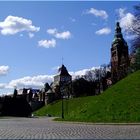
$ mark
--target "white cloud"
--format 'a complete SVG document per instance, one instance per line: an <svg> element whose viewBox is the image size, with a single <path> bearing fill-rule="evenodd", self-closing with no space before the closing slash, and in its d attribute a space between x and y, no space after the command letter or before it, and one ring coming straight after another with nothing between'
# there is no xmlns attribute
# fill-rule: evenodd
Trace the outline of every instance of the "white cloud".
<svg viewBox="0 0 140 140"><path fill-rule="evenodd" d="M71 33L68 31L63 31L65 32L58 33L54 36L57 38L62 39L69 39L71 37Z"/></svg>
<svg viewBox="0 0 140 140"><path fill-rule="evenodd" d="M30 32L38 32L40 29L40 27L34 27L36 26L32 25L32 21L28 19L26 19L22 17L13 16L9 15L10 16L7 16L5 20L2 22L0 22L0 33L3 35L13 35L19 32L25 31Z"/></svg>
<svg viewBox="0 0 140 140"><path fill-rule="evenodd" d="M46 82L51 83L53 80L53 75L39 75L37 76L32 76L34 77L29 76L14 80L12 80L8 85L10 89L11 86L11 88L15 87L20 88L26 87L24 88L42 88Z"/></svg>
<svg viewBox="0 0 140 140"><path fill-rule="evenodd" d="M38 45L41 47L48 48L55 47L56 45L56 40L54 39L50 39L52 40L42 40L38 41Z"/></svg>
<svg viewBox="0 0 140 140"><path fill-rule="evenodd" d="M105 28L103 28L95 32L97 35L106 35L111 33L111 29L107 27Z"/></svg>
<svg viewBox="0 0 140 140"><path fill-rule="evenodd" d="M87 10L87 12L85 13L92 14L97 17L102 17L100 18L107 19L108 17L108 15L106 11L102 10L98 10L94 8L90 8L92 9Z"/></svg>
<svg viewBox="0 0 140 140"><path fill-rule="evenodd" d="M0 89L2 89L6 88L6 84L4 83L0 83Z"/></svg>
<svg viewBox="0 0 140 140"><path fill-rule="evenodd" d="M27 34L29 35L29 38L33 38L34 36L34 34L32 33Z"/></svg>
<svg viewBox="0 0 140 140"><path fill-rule="evenodd" d="M135 20L135 16L131 13L127 12L129 13L126 13L126 9L125 8L121 8L117 10L117 11L119 15L119 19L120 25L124 31L129 32L131 31L132 26L134 26L133 21Z"/></svg>
<svg viewBox="0 0 140 140"><path fill-rule="evenodd" d="M131 13L126 11L126 9L124 8L120 8L116 10L117 14L118 12L120 25L122 28L122 30L124 34L126 39L128 40L132 40L138 37L137 36L136 34L134 35L133 33L136 31L134 30L139 31L140 29L140 25L139 20L137 23L137 18Z"/></svg>
<svg viewBox="0 0 140 140"><path fill-rule="evenodd" d="M55 28L51 29L48 29L47 32L48 33L52 35L55 35L57 33L57 29Z"/></svg>
<svg viewBox="0 0 140 140"><path fill-rule="evenodd" d="M59 39L67 39L71 38L71 34L70 31L58 32L56 28L51 28L53 29L49 29L48 28L47 33L50 34Z"/></svg>
<svg viewBox="0 0 140 140"><path fill-rule="evenodd" d="M91 72L92 76L91 74L92 77L89 77L94 79L95 77L95 70L101 68L99 67L93 67L89 69L85 69L74 72L70 72L70 74L72 75L72 79L74 79L72 80L83 77L89 72Z"/></svg>
<svg viewBox="0 0 140 140"><path fill-rule="evenodd" d="M70 72L70 75L72 75L72 78L73 80L77 78L78 76L78 78L84 76L89 69L82 69L84 70L80 70L75 72Z"/></svg>
<svg viewBox="0 0 140 140"><path fill-rule="evenodd" d="M9 70L9 66L0 66L0 75L6 75L7 74Z"/></svg>

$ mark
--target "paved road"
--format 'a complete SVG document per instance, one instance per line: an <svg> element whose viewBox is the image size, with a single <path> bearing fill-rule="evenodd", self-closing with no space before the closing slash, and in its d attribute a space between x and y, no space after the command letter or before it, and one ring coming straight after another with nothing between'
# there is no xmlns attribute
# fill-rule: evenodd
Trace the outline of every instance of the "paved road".
<svg viewBox="0 0 140 140"><path fill-rule="evenodd" d="M121 139L140 139L140 125L101 125L94 124L96 125L91 124L75 123L70 123L54 122L49 118L11 118L9 119L0 119L0 139L7 139L11 138L12 139Z"/></svg>

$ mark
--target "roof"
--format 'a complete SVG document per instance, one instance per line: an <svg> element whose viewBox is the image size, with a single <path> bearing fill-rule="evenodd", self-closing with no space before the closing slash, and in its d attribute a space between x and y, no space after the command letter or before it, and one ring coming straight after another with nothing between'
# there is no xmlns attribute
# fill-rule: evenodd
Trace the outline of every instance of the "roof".
<svg viewBox="0 0 140 140"><path fill-rule="evenodd" d="M58 70L58 75L65 76L70 76L70 75L67 70L65 66L62 64L62 65Z"/></svg>

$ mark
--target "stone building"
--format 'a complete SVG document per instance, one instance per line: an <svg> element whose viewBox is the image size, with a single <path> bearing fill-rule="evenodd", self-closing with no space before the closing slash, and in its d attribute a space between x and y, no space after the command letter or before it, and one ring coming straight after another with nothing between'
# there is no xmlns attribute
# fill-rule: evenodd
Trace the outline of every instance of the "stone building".
<svg viewBox="0 0 140 140"><path fill-rule="evenodd" d="M68 72L65 66L62 64L63 65L59 68L58 73L55 77L54 75L54 81L52 85L52 89L55 94L55 98L58 99L60 99L63 95L63 97L68 98L72 95L71 94L72 89L71 91L72 85L72 77Z"/></svg>
<svg viewBox="0 0 140 140"><path fill-rule="evenodd" d="M113 83L114 83L125 77L127 74L129 65L129 61L128 46L126 42L123 37L121 30L121 28L119 24L119 22L116 23L115 34L114 39L112 43L111 52L111 75Z"/></svg>

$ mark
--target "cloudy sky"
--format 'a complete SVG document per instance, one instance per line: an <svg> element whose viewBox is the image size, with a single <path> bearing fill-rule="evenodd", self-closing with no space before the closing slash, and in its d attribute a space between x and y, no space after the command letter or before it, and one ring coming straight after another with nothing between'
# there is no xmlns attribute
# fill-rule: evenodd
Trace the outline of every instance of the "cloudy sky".
<svg viewBox="0 0 140 140"><path fill-rule="evenodd" d="M98 2L91 1L85 2L74 2L55 1L51 2L47 1L41 2L38 1L34 2L30 1L16 2L0 2L0 72L0 94L12 92L15 85L17 88L28 87L41 88L45 82L52 82L54 76L57 72L57 68L62 65L62 62L73 75L80 75L84 74L86 70L92 69L101 65L109 63L110 59L110 49L114 34L115 22L118 20L123 28L124 38L129 42L131 38L127 33L127 31L131 25L134 18L133 11L133 6L139 3L127 1L122 2L120 1L116 2L112 1Z"/></svg>

